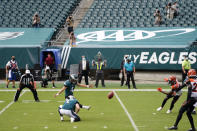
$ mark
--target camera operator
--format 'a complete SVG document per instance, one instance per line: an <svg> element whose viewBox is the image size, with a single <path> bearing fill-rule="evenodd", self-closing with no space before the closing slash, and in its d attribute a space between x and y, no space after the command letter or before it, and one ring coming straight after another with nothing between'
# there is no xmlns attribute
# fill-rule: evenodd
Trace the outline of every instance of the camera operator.
<svg viewBox="0 0 197 131"><path fill-rule="evenodd" d="M7 78L6 88L8 88L9 82L12 81L13 85L12 87L15 88L16 73L18 73L18 65L15 59L15 56L12 56L10 61L7 62L6 67L6 80Z"/></svg>
<svg viewBox="0 0 197 131"><path fill-rule="evenodd" d="M72 31L73 33L73 28L74 22L73 17L70 15L66 20L66 22L68 26L68 32L70 35Z"/></svg>
<svg viewBox="0 0 197 131"><path fill-rule="evenodd" d="M56 88L55 84L55 80L52 76L52 75L54 72L53 73L55 66L54 68L55 64L54 66L55 62L54 58L50 55L52 54L48 53L47 58L45 60L45 67L47 74L47 79L52 81L52 83L53 87L51 88Z"/></svg>

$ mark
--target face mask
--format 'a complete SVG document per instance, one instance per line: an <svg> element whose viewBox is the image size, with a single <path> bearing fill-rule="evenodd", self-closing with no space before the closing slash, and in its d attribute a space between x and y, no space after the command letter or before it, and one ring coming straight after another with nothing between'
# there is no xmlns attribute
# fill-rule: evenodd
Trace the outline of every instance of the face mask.
<svg viewBox="0 0 197 131"><path fill-rule="evenodd" d="M16 58L12 58L13 62L15 59Z"/></svg>

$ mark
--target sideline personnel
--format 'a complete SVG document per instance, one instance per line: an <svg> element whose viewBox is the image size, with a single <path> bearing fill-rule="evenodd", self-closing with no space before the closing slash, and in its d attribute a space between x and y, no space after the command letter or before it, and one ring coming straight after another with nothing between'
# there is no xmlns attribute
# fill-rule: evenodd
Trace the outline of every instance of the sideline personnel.
<svg viewBox="0 0 197 131"><path fill-rule="evenodd" d="M130 78L131 78L133 86L133 88L137 89L136 86L134 79L135 67L134 63L132 62L130 58L128 58L126 63L124 65L124 76L126 76L127 74L127 79L128 89L130 89Z"/></svg>

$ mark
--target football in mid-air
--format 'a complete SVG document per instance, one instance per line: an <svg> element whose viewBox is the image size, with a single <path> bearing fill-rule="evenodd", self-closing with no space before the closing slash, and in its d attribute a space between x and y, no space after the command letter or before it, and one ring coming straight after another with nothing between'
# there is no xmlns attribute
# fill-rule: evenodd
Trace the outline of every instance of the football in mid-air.
<svg viewBox="0 0 197 131"><path fill-rule="evenodd" d="M109 99L113 98L114 94L114 92L112 91L108 93L108 99Z"/></svg>

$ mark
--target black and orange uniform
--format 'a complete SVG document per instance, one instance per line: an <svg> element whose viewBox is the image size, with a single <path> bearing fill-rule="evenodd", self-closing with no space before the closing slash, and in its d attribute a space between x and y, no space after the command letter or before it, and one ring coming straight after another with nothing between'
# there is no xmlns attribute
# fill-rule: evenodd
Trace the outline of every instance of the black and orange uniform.
<svg viewBox="0 0 197 131"><path fill-rule="evenodd" d="M163 101L161 107L163 108L166 103L168 99L173 98L172 102L171 103L169 111L170 110L171 111L173 109L174 105L182 94L182 91L181 90L177 91L177 90L180 86L179 82L178 81L175 76L171 76L168 81L171 86L171 91L167 94L165 99Z"/></svg>
<svg viewBox="0 0 197 131"><path fill-rule="evenodd" d="M170 127L169 130L176 130L178 129L178 125L181 119L184 112L187 111L187 113L186 113L190 123L191 127L192 128L187 131L196 131L194 124L193 118L191 114L195 107L194 106L194 105L197 101L197 80L196 71L194 69L190 69L188 72L188 79L186 79L184 85L181 87L187 86L188 88L187 100L183 103L179 111L179 114L178 115L175 123L174 126Z"/></svg>

